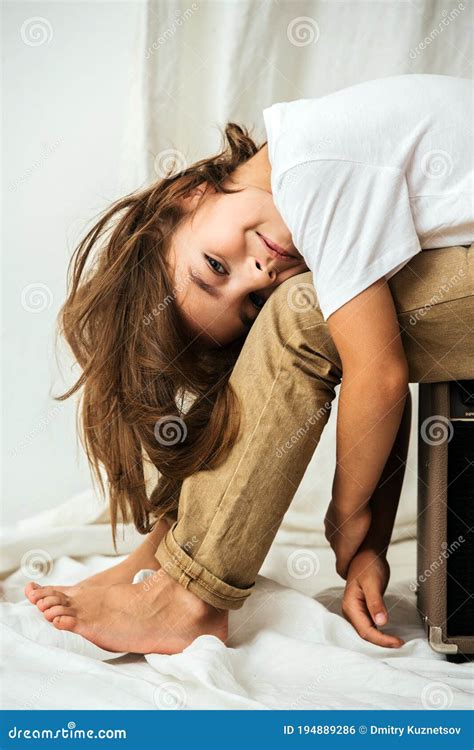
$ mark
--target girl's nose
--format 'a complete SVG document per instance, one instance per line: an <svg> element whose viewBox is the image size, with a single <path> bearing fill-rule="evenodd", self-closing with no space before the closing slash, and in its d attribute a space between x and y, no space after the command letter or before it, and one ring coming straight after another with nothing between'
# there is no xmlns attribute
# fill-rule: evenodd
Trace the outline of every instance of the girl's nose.
<svg viewBox="0 0 474 750"><path fill-rule="evenodd" d="M277 272L275 268L275 262L271 259L264 261L254 258L253 260L255 269L254 274L258 279L258 281L264 285L270 284L274 282L277 276Z"/></svg>

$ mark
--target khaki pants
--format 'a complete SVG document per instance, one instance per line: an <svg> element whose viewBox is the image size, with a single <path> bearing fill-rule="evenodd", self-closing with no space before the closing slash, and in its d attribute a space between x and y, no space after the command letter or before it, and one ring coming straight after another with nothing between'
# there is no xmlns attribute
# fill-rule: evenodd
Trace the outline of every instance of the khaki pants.
<svg viewBox="0 0 474 750"><path fill-rule="evenodd" d="M162 540L156 552L157 561L173 578L208 603L220 609L238 609L252 592L257 575L317 445L330 413L331 404L342 375L340 359L320 310L312 282L312 273L294 276L283 283L268 300L248 336L231 377L241 408L241 424L238 438L225 462L217 469L200 471L183 482L176 521ZM395 302L403 343L409 366L410 382L435 382L474 378L474 247L459 246L421 251L388 282Z"/></svg>

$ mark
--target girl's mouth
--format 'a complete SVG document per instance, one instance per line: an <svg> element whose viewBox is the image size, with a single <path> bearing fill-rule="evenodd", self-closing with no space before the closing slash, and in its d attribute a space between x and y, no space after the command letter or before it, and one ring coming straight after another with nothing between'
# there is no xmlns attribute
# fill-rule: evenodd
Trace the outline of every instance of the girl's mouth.
<svg viewBox="0 0 474 750"><path fill-rule="evenodd" d="M294 260L296 257L287 252L277 244L267 237L258 232L256 232L262 242L265 246L271 253L273 257L280 258L283 260Z"/></svg>

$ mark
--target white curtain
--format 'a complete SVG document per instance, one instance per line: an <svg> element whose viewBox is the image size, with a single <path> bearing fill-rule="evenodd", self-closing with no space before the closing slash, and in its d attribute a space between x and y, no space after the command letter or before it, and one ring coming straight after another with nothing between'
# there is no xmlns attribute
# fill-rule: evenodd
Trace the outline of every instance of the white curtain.
<svg viewBox="0 0 474 750"><path fill-rule="evenodd" d="M471 78L473 53L472 33L473 7L471 0L447 2L435 0L305 0L147 0L139 9L134 69L131 73L131 99L122 155L123 190L131 190L156 179L174 156L183 166L216 151L220 143L219 127L232 120L252 128L257 139L265 139L261 109L275 102L322 95L365 80L404 73L427 72ZM336 398L329 423L279 533L280 540L302 543L320 543L323 536L323 520L335 467ZM415 534L416 504L416 466L417 386L411 385L413 400L412 434L406 476L393 539L409 538Z"/></svg>
<svg viewBox="0 0 474 750"><path fill-rule="evenodd" d="M132 87L129 119L127 123L121 168L125 190L157 178L173 150L183 164L213 153L220 143L219 127L232 120L252 127L257 138L265 138L261 110L275 102L323 95L362 81L396 74L426 72L467 77L472 75L473 43L473 0L330 0L149 0L139 6L134 69L131 73Z"/></svg>

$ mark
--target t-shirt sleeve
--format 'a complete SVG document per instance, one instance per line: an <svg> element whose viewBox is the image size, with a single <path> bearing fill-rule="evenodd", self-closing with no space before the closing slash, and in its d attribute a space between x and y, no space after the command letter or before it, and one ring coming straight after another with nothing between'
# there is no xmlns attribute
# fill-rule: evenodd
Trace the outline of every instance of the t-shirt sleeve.
<svg viewBox="0 0 474 750"><path fill-rule="evenodd" d="M276 205L291 233L295 246L304 257L308 266L313 273L313 279L321 310L325 321L336 310L382 277L388 279L421 250L413 219L405 173L395 168L368 165L356 162L329 159L309 161L293 166L276 179L273 192Z"/></svg>

